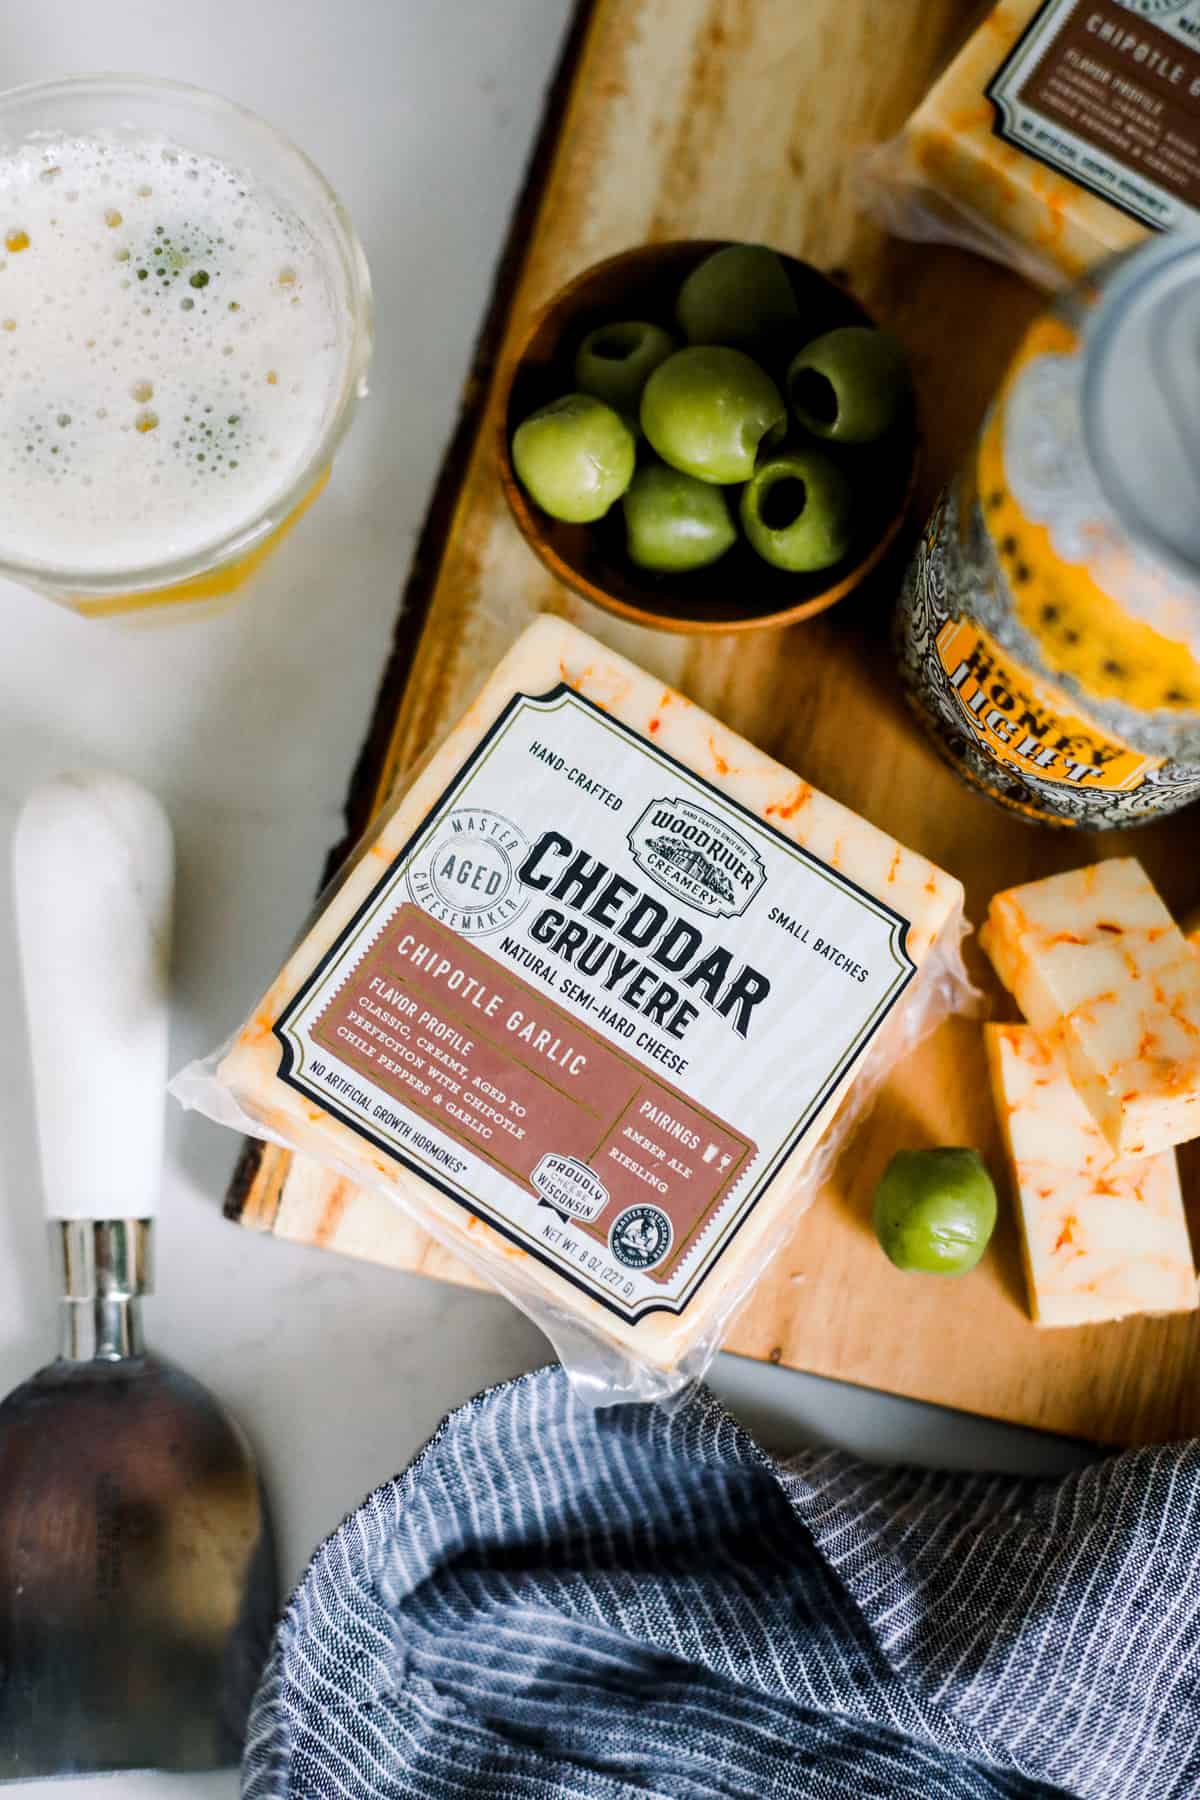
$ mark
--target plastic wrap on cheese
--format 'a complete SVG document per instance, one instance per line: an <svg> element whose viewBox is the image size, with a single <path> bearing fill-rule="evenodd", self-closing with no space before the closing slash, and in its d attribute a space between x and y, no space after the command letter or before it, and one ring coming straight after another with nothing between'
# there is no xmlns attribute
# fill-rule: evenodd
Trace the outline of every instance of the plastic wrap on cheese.
<svg viewBox="0 0 1200 1800"><path fill-rule="evenodd" d="M379 1189L529 1312L546 1329L582 1390L599 1402L670 1395L702 1371L766 1262L811 1200L843 1132L892 1062L969 995L960 959L963 891L956 880L773 761L669 688L564 622L542 617L527 630L337 879L305 936L226 1050L173 1084L184 1103L318 1159L362 1187Z"/></svg>
<svg viewBox="0 0 1200 1800"><path fill-rule="evenodd" d="M1174 1150L1140 1158L1116 1157L1052 1051L1029 1025L991 1024L984 1026L992 1084L1013 1176L1031 1314L1038 1326L1070 1326L1114 1320L1133 1314L1190 1311L1197 1307L1197 1284Z"/></svg>
<svg viewBox="0 0 1200 1800"><path fill-rule="evenodd" d="M988 13L894 141L871 155L866 165L869 188L885 221L898 235L959 243L1008 263L1047 288L1142 240L1148 231L1193 220L1200 195L1200 112L1189 95L1200 92L1200 39L1195 18L1179 19L1185 0L1163 17L1149 18L1150 6L1125 7L1120 0L1002 0Z"/></svg>
<svg viewBox="0 0 1200 1800"><path fill-rule="evenodd" d="M1112 859L994 895L979 941L1026 1018L1062 1059L1072 1083L1113 1149L1122 1155L1149 1155L1200 1135L1200 962L1136 858Z"/></svg>

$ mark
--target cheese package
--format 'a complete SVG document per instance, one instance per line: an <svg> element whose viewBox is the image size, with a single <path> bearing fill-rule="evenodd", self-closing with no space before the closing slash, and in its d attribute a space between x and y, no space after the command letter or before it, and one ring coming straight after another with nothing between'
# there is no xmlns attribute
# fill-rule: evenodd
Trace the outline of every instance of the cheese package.
<svg viewBox="0 0 1200 1800"><path fill-rule="evenodd" d="M1200 218L1200 0L999 0L893 142L871 159L868 170L889 224L902 235L947 239L1007 260L1043 286L1076 276L1102 257L1134 245L1151 229L1170 228Z"/></svg>
<svg viewBox="0 0 1200 1800"><path fill-rule="evenodd" d="M1174 1150L1145 1157L1116 1157L1049 1047L1029 1025L991 1024L984 1026L993 1091L1013 1175L1030 1309L1036 1325L1067 1326L1115 1320L1132 1314L1189 1311L1197 1307L1197 1284Z"/></svg>
<svg viewBox="0 0 1200 1800"><path fill-rule="evenodd" d="M765 756L688 701L565 622L545 616L527 630L334 885L312 927L225 1052L176 1078L175 1095L225 1121L292 1147L387 1195L538 1319L585 1392L598 1401L666 1396L702 1370L763 1265L813 1196L843 1127L890 1064L971 993L961 966L962 890L958 882Z"/></svg>
<svg viewBox="0 0 1200 1800"><path fill-rule="evenodd" d="M979 941L1026 1018L1061 1059L1078 1093L1116 1153L1147 1156L1200 1135L1200 962L1137 860L1121 857L996 894Z"/></svg>

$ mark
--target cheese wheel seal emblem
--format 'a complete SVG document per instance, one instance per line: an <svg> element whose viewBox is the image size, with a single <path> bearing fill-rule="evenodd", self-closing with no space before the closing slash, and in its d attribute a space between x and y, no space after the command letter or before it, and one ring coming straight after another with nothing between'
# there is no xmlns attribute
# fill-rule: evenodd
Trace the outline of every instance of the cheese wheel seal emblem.
<svg viewBox="0 0 1200 1800"><path fill-rule="evenodd" d="M530 1183L546 1203L565 1221L569 1217L585 1223L594 1223L607 1207L610 1198L609 1191L592 1170L577 1157L549 1154L542 1157L530 1176Z"/></svg>
<svg viewBox="0 0 1200 1800"><path fill-rule="evenodd" d="M611 1226L609 1245L612 1255L624 1266L642 1270L652 1268L663 1260L670 1251L673 1234L670 1219L664 1211L651 1205L635 1205L620 1213Z"/></svg>

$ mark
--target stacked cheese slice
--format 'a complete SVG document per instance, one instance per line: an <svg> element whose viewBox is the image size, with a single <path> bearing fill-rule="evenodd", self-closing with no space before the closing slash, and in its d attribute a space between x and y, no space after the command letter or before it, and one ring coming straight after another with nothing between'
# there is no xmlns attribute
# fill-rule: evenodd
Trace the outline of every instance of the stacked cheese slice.
<svg viewBox="0 0 1200 1800"><path fill-rule="evenodd" d="M1032 1314L1039 1325L1066 1325L1114 1319L1133 1313L1189 1311L1197 1305L1197 1289L1173 1146L1200 1134L1200 958L1174 923L1138 861L1129 858L1108 861L996 895L980 940L1029 1022L1029 1026L987 1026L989 1065L1015 1181Z"/></svg>

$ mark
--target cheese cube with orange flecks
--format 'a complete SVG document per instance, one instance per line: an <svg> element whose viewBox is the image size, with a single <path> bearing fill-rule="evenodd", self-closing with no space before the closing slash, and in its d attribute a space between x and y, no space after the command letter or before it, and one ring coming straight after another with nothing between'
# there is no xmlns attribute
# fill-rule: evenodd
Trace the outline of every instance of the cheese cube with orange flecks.
<svg viewBox="0 0 1200 1800"><path fill-rule="evenodd" d="M1061 1058L1072 1083L1116 1153L1147 1156L1200 1135L1200 962L1137 860L1121 857L1011 889L994 896L979 940L1027 1020Z"/></svg>
<svg viewBox="0 0 1200 1800"><path fill-rule="evenodd" d="M1197 1285L1174 1150L1140 1158L1114 1158L1108 1143L1073 1088L1061 1064L1030 1026L1004 1024L985 1026L990 1074L1013 1176L1031 1314L1038 1326L1069 1326L1113 1320L1133 1314L1186 1312L1197 1307Z"/></svg>

